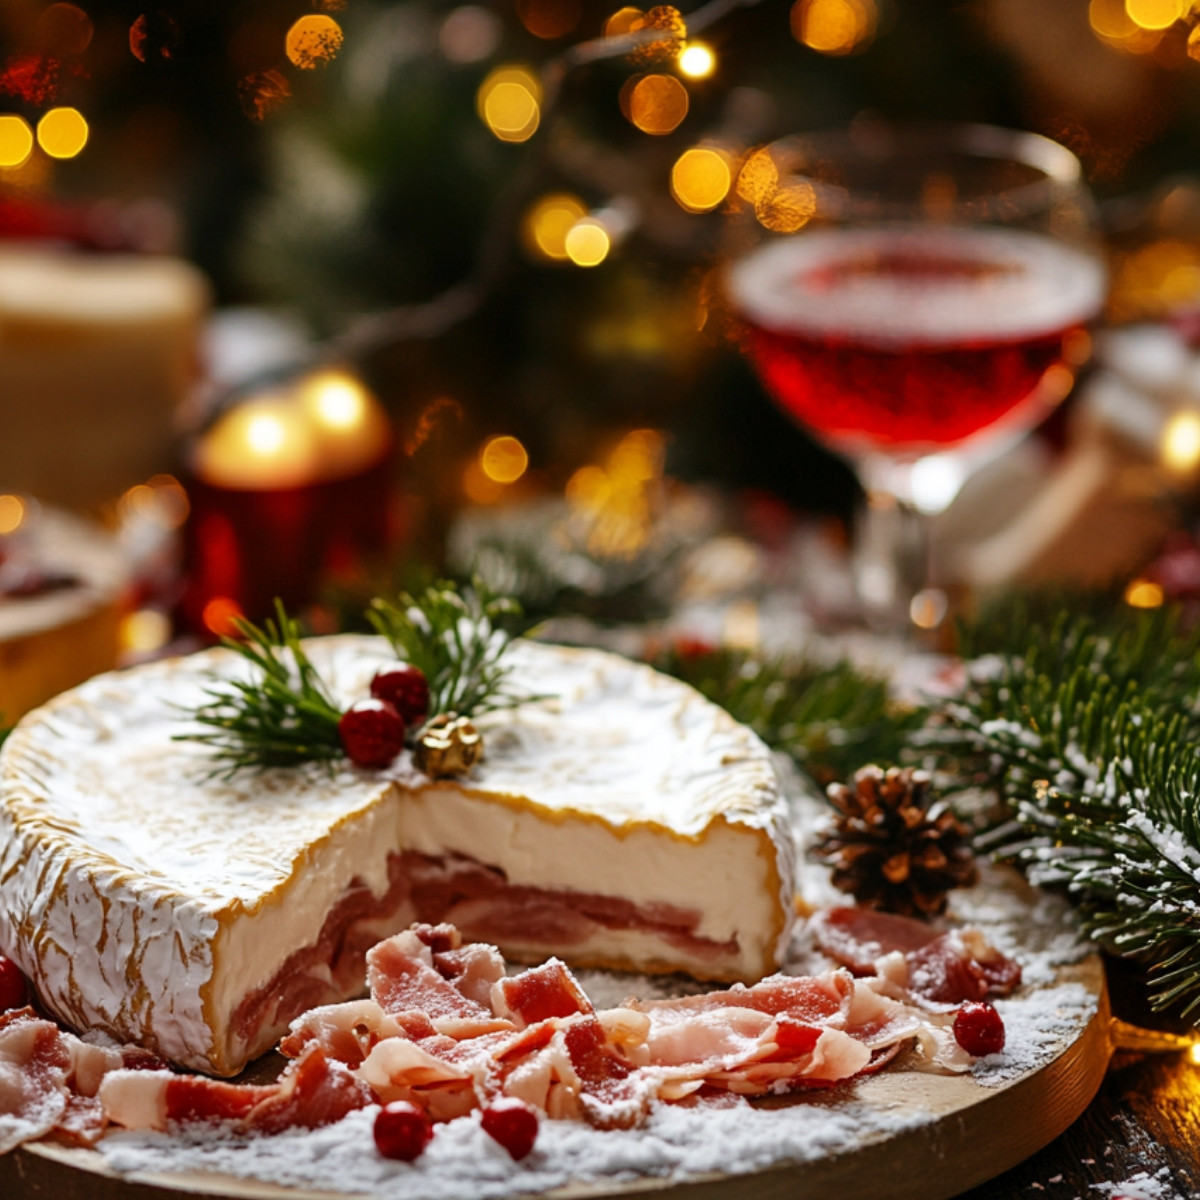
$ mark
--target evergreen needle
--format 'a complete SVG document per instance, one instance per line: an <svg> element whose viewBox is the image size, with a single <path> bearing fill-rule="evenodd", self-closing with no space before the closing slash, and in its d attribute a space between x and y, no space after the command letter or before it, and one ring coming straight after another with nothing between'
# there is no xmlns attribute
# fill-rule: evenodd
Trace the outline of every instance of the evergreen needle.
<svg viewBox="0 0 1200 1200"><path fill-rule="evenodd" d="M1004 805L983 841L1023 867L1034 883L1063 886L1078 901L1084 930L1110 951L1138 959L1148 967L1150 999L1157 1008L1174 1007L1200 1025L1200 632L1184 628L1173 612L1125 613L1097 620L1066 608L1044 621L1020 603L998 617L983 619L964 634L969 680L963 695L945 705L920 740L963 785L989 787Z"/></svg>
<svg viewBox="0 0 1200 1200"><path fill-rule="evenodd" d="M276 617L259 626L241 618L236 623L242 640L224 636L222 644L248 661L256 670L250 679L217 680L206 689L207 700L190 715L203 728L202 732L177 734L176 740L194 740L209 746L217 762L213 776L228 779L241 769L297 765L308 762L329 762L344 753L337 728L341 715L302 646L299 624L287 614L282 602L275 600Z"/></svg>
<svg viewBox="0 0 1200 1200"><path fill-rule="evenodd" d="M395 602L376 598L366 614L373 627L390 642L398 656L421 670L429 683L431 715L452 712L469 718L538 698L512 689L509 666L502 661L512 637L512 628L521 616L521 607L510 597L497 595L478 580L465 589L446 582L429 586L416 597L404 591Z"/></svg>

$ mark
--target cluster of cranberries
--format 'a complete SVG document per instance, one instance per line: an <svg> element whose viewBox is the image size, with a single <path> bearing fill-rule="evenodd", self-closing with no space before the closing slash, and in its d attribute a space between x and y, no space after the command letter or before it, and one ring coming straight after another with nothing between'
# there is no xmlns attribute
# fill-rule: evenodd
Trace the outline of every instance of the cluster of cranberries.
<svg viewBox="0 0 1200 1200"><path fill-rule="evenodd" d="M962 1006L954 1018L953 1034L960 1047L976 1058L1000 1052L1005 1045L1005 1030L1002 1018L992 1005L984 1003L967 1003Z"/></svg>
<svg viewBox="0 0 1200 1200"><path fill-rule="evenodd" d="M0 954L0 1013L23 1007L29 1002L28 989L21 971L13 961Z"/></svg>
<svg viewBox="0 0 1200 1200"><path fill-rule="evenodd" d="M379 1153L386 1158L409 1162L415 1161L423 1152L434 1133L433 1122L427 1113L409 1102L396 1101L384 1106L376 1117L373 1129L374 1140ZM490 1102L482 1111L481 1124L484 1131L502 1146L516 1162L523 1159L532 1151L537 1135L539 1124L536 1112L520 1100L510 1097L500 1097Z"/></svg>
<svg viewBox="0 0 1200 1200"><path fill-rule="evenodd" d="M338 729L344 751L355 765L376 770L390 764L403 747L407 729L422 722L429 712L429 684L423 672L410 664L401 662L377 671L370 685L370 697L356 702L340 718Z"/></svg>

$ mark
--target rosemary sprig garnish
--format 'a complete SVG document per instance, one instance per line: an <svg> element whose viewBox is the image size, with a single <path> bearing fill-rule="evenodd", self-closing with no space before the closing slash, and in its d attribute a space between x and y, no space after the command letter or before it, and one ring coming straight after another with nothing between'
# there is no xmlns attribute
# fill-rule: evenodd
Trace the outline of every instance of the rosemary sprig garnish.
<svg viewBox="0 0 1200 1200"><path fill-rule="evenodd" d="M190 714L202 730L177 734L175 739L197 741L211 748L216 764L211 776L228 780L240 770L332 762L345 754L338 724L343 715L302 646L300 627L277 599L274 617L260 626L245 620L238 621L239 638L222 637L222 644L248 661L255 668L248 678L217 679L204 691L208 699ZM510 686L510 667L501 661L512 637L510 623L521 614L515 602L477 587L464 589L445 583L429 587L415 598L403 592L396 603L375 599L368 614L371 623L391 644L398 656L424 672L430 688L429 717L452 712L466 718L538 698L517 691ZM408 729L410 744L420 730Z"/></svg>
<svg viewBox="0 0 1200 1200"><path fill-rule="evenodd" d="M228 780L241 769L299 765L308 762L328 762L344 754L337 727L341 716L301 644L299 623L288 616L282 603L276 599L276 619L267 619L262 626L240 618L236 624L242 640L224 636L221 643L257 668L251 678L219 680L205 690L209 699L190 715L204 728L204 732L176 734L176 740L195 740L210 747L218 763L211 776Z"/></svg>
<svg viewBox="0 0 1200 1200"><path fill-rule="evenodd" d="M367 614L372 626L391 643L398 656L423 671L430 689L430 715L453 712L469 718L538 698L511 690L510 669L502 660L512 636L512 624L522 616L520 606L510 598L493 593L478 581L463 590L448 582L431 585L415 597L405 591L396 602L375 598Z"/></svg>

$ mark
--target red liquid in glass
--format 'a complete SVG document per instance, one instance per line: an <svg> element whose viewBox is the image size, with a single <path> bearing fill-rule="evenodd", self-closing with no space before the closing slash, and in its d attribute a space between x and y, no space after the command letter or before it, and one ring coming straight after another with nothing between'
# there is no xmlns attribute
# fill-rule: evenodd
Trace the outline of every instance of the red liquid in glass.
<svg viewBox="0 0 1200 1200"><path fill-rule="evenodd" d="M772 244L733 273L731 293L749 323L743 327L742 344L774 399L822 439L851 453L867 450L904 455L953 446L1009 418L1019 419L1022 404L1038 406L1038 390L1049 369L1062 362L1068 341L1098 309L1104 288L1101 269L1089 257L1038 235L994 230L925 231L905 228L900 231L823 231Z"/></svg>
<svg viewBox="0 0 1200 1200"><path fill-rule="evenodd" d="M884 349L833 337L817 339L757 329L747 331L747 348L773 397L807 426L834 443L858 439L878 447L952 446L1002 419L1033 395L1048 369L1062 360L1065 337L1078 326L1022 342L966 343L956 347L934 348L922 344Z"/></svg>

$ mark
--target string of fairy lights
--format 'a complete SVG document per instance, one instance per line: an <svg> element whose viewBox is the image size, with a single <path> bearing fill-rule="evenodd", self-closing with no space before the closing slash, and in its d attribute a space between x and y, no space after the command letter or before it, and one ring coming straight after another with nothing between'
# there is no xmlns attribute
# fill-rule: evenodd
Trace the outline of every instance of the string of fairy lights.
<svg viewBox="0 0 1200 1200"><path fill-rule="evenodd" d="M711 2L688 16L673 6L620 7L605 20L600 36L557 56L548 66L506 61L492 66L476 89L476 109L483 124L500 141L519 144L534 138L545 122L547 80L557 71L607 55L603 42L614 43L635 68L615 99L629 123L650 137L676 133L690 109L689 86L712 77L721 68L716 51L688 28L714 6ZM89 123L79 108L54 102L61 81L92 45L93 20L79 4L58 2L44 8L37 19L32 51L13 53L0 70L0 183L13 181L41 155L52 162L78 157L89 144ZM775 198L764 185L761 155L746 179L746 149L708 141L685 147L671 166L668 189L684 212L699 214L717 210L735 190L771 229L789 233L804 224L807 200L797 195ZM346 0L316 0L315 11L301 15L282 33L278 65L245 73L236 85L243 108L250 118L263 121L293 97L288 71L310 72L334 62L347 41L338 13ZM629 228L619 209L589 210L578 197L557 194L541 197L526 214L523 230L526 249L546 260L593 267L604 261ZM1195 0L1090 0L1087 12L1091 31L1105 44L1127 54L1149 55L1169 37L1184 41L1188 55L1200 59L1200 3ZM894 12L888 0L793 0L787 12L788 29L797 42L822 55L841 56L863 52L885 31ZM439 45L447 60L458 63L486 62L501 43L502 21L495 9L464 3L451 9L441 22ZM549 42L575 35L582 20L582 0L513 0L514 15L531 35ZM172 58L186 32L173 17L158 11L139 14L128 27L129 54L141 62ZM4 111L3 96L26 102L22 111Z"/></svg>

